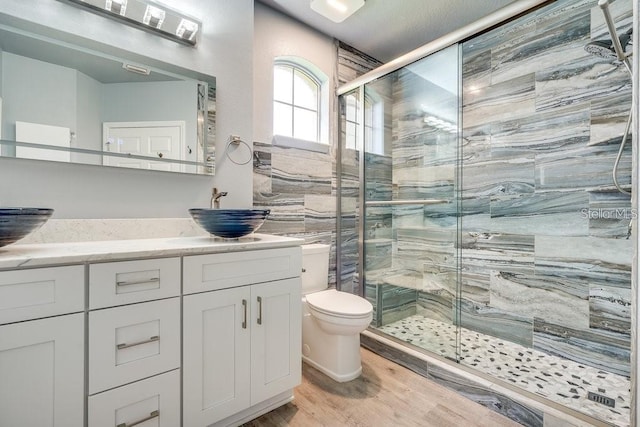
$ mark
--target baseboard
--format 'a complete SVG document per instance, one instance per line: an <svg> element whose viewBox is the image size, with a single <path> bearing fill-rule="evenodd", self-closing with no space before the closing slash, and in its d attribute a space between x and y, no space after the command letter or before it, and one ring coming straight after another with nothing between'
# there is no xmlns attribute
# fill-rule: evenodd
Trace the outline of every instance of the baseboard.
<svg viewBox="0 0 640 427"><path fill-rule="evenodd" d="M237 427L279 407L293 401L293 390L289 390L260 403L211 425L210 427Z"/></svg>

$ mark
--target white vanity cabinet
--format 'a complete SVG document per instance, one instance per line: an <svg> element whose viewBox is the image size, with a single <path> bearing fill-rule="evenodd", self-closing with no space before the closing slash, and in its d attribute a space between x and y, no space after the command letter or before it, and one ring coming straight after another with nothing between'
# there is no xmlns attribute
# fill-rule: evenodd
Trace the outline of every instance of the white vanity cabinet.
<svg viewBox="0 0 640 427"><path fill-rule="evenodd" d="M301 286L300 282L301 262L300 247L280 249L184 257L183 264L185 292L209 290L184 296L183 306L183 427L236 424L279 406L292 399L292 389L300 383L301 375Z"/></svg>
<svg viewBox="0 0 640 427"><path fill-rule="evenodd" d="M220 425L238 425L290 401L301 378L301 240L278 236L256 235L247 240L223 241L205 236L187 238L24 245L19 250L0 252L0 427L130 427L134 426L181 427Z"/></svg>
<svg viewBox="0 0 640 427"><path fill-rule="evenodd" d="M43 426L65 427L84 426L84 266L72 266L6 271L0 273L0 426L22 427Z"/></svg>

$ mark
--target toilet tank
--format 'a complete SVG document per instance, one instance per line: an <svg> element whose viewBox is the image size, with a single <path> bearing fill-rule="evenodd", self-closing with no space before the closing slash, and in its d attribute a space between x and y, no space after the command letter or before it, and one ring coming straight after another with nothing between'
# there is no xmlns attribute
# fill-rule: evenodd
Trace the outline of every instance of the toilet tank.
<svg viewBox="0 0 640 427"><path fill-rule="evenodd" d="M302 282L302 295L327 289L328 285L328 273L330 245L324 244L310 244L306 245L302 245L302 274L301 278Z"/></svg>

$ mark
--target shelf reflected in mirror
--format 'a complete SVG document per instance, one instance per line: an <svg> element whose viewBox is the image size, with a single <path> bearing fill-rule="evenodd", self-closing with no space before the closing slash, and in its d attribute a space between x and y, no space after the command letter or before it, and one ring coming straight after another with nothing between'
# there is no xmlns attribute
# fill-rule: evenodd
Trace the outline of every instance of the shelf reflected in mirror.
<svg viewBox="0 0 640 427"><path fill-rule="evenodd" d="M0 152L8 152L17 153L13 158L45 161L50 162L63 162L94 165L171 172L176 172L189 174L212 175L214 171L214 162L197 162L159 157L155 158L127 153L108 152L74 147L61 147L53 145L4 140L0 140Z"/></svg>

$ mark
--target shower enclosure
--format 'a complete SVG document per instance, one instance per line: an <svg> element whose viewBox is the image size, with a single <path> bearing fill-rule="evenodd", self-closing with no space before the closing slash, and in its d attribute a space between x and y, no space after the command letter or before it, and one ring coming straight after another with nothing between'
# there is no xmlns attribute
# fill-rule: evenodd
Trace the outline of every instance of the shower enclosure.
<svg viewBox="0 0 640 427"><path fill-rule="evenodd" d="M436 51L393 71L340 91L339 210L339 280L341 288L365 295L375 307L371 330L404 345L459 364L523 394L614 425L630 425L631 269L633 245L628 236L632 212L630 196L616 190L611 174L631 106L631 78L619 60L590 54L584 46L609 34L596 0L558 0ZM633 28L632 1L618 0L610 8L621 35ZM618 185L631 191L631 144L626 144L617 167Z"/></svg>

